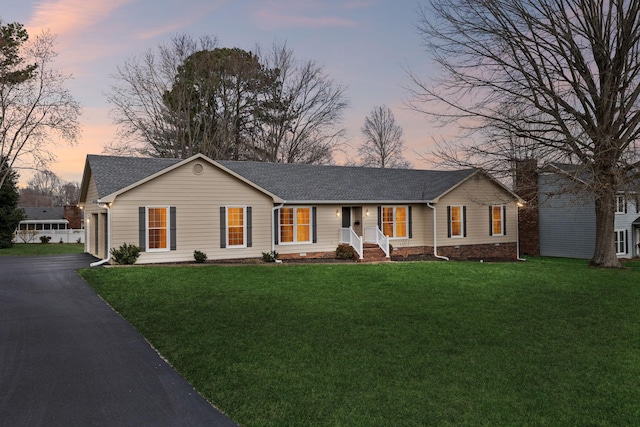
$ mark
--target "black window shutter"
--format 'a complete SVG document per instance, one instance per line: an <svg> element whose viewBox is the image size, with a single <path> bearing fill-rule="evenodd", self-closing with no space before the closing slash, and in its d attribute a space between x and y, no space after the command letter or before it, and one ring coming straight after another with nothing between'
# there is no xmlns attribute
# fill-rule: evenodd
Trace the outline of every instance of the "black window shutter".
<svg viewBox="0 0 640 427"><path fill-rule="evenodd" d="M408 208L408 237L411 238L412 238L412 208L410 205Z"/></svg>
<svg viewBox="0 0 640 427"><path fill-rule="evenodd" d="M312 219L311 217L312 225L312 241L313 243L317 243L317 209L316 207L312 207Z"/></svg>
<svg viewBox="0 0 640 427"><path fill-rule="evenodd" d="M252 247L252 208L247 206L246 211L246 219L247 241L247 247Z"/></svg>
<svg viewBox="0 0 640 427"><path fill-rule="evenodd" d="M176 235L176 207L170 207L170 250L176 250L177 248Z"/></svg>
<svg viewBox="0 0 640 427"><path fill-rule="evenodd" d="M452 231L451 228L451 207L449 206L447 206L447 234L450 239Z"/></svg>
<svg viewBox="0 0 640 427"><path fill-rule="evenodd" d="M140 247L142 252L146 251L146 211L145 207L138 207L139 215L139 242L138 246Z"/></svg>
<svg viewBox="0 0 640 427"><path fill-rule="evenodd" d="M492 236L493 236L493 206L491 205L489 205L489 235Z"/></svg>
<svg viewBox="0 0 640 427"><path fill-rule="evenodd" d="M502 209L502 219L503 235L507 236L507 229L506 225L507 215L507 210L506 206L503 206Z"/></svg>
<svg viewBox="0 0 640 427"><path fill-rule="evenodd" d="M462 207L463 219L462 217L463 225L463 237L466 237L467 235L467 225L466 210L466 206L464 206Z"/></svg>
<svg viewBox="0 0 640 427"><path fill-rule="evenodd" d="M378 206L377 208L378 214L378 227L381 231L382 229L382 206Z"/></svg>
<svg viewBox="0 0 640 427"><path fill-rule="evenodd" d="M628 230L625 230L625 253L629 253L628 246Z"/></svg>
<svg viewBox="0 0 640 427"><path fill-rule="evenodd" d="M222 206L220 208L220 248L226 248L226 208Z"/></svg>
<svg viewBox="0 0 640 427"><path fill-rule="evenodd" d="M274 244L277 245L279 244L279 219L280 209L276 209L278 210L274 210L273 223Z"/></svg>

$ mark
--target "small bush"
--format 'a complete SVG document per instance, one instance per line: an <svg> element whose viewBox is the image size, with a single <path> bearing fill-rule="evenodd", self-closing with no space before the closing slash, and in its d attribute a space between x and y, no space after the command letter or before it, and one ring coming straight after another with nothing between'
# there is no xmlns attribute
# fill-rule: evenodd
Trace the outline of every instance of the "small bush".
<svg viewBox="0 0 640 427"><path fill-rule="evenodd" d="M40 241L43 244L48 244L50 242L51 238L50 236L43 236L45 235L39 237Z"/></svg>
<svg viewBox="0 0 640 427"><path fill-rule="evenodd" d="M17 236L23 243L32 243L35 238L38 234L39 233L35 230L22 230L18 231Z"/></svg>
<svg viewBox="0 0 640 427"><path fill-rule="evenodd" d="M119 249L112 248L110 252L113 260L118 264L129 265L134 264L137 260L141 251L141 248L137 246L125 243L118 248Z"/></svg>
<svg viewBox="0 0 640 427"><path fill-rule="evenodd" d="M272 252L262 252L262 257L263 261L268 263L275 262L278 258L279 254L275 251L270 251Z"/></svg>
<svg viewBox="0 0 640 427"><path fill-rule="evenodd" d="M336 258L344 260L355 259L356 255L355 249L351 246L347 244L341 244L337 247L336 252Z"/></svg>
<svg viewBox="0 0 640 427"><path fill-rule="evenodd" d="M196 263L204 263L207 259L207 254L200 251L196 250L194 252L194 258Z"/></svg>

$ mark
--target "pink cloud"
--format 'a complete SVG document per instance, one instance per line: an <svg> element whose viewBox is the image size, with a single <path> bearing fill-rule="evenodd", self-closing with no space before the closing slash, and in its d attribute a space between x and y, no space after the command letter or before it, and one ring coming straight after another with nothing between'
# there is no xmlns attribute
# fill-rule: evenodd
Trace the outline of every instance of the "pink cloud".
<svg viewBox="0 0 640 427"><path fill-rule="evenodd" d="M54 0L52 1L41 1L36 4L34 13L30 21L25 25L30 34L38 33L43 30L49 29L55 34L62 36L78 32L83 29L89 28L104 19L114 10L132 1L133 0Z"/></svg>
<svg viewBox="0 0 640 427"><path fill-rule="evenodd" d="M205 4L195 8L189 8L189 11L185 10L186 16L181 19L176 19L163 25L138 33L137 36L141 39L146 40L167 34L176 32L183 28L188 27L192 24L202 19L211 12L218 9L228 2L228 0L218 0L214 1L210 0Z"/></svg>

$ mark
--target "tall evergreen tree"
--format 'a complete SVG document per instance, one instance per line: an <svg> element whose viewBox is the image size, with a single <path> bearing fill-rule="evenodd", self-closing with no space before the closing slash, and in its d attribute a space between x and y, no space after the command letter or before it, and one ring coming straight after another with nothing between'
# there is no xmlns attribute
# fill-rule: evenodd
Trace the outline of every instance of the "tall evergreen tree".
<svg viewBox="0 0 640 427"><path fill-rule="evenodd" d="M18 208L19 194L17 186L18 175L14 170L9 170L3 183L0 187L0 249L11 247L13 234L18 224L24 217L22 210ZM5 169L0 171L0 175L4 175ZM7 169L6 162L0 162Z"/></svg>

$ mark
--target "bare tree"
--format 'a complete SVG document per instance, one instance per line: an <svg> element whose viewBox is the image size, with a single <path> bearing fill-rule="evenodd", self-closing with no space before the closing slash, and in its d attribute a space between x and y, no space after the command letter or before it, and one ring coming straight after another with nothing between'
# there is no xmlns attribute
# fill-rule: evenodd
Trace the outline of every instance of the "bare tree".
<svg viewBox="0 0 640 427"><path fill-rule="evenodd" d="M430 8L420 8L420 29L426 47L443 70L443 76L428 83L412 73L413 108L445 122L457 122L466 132L467 141L473 141L465 147L457 147L463 162L509 162L524 151L544 162L559 160L578 164L577 172L588 178L586 187L595 196L596 244L591 266L620 267L613 244L615 194L638 175L635 163L638 159L637 143L640 130L640 0L430 0ZM449 147L448 155L457 149Z"/></svg>
<svg viewBox="0 0 640 427"><path fill-rule="evenodd" d="M28 206L39 207L58 206L57 201L57 194L62 184L62 182L58 176L53 172L49 170L41 170L36 172L27 184L27 189L30 189L29 193L36 197L35 204ZM22 204L25 200L21 197L21 205Z"/></svg>
<svg viewBox="0 0 640 427"><path fill-rule="evenodd" d="M7 176L7 171L35 165L45 165L56 157L49 149L56 137L72 143L76 141L79 131L78 119L80 112L80 107L65 87L65 83L71 77L60 73L52 67L56 54L54 50L55 38L50 32L44 32L31 40L20 24L3 25L0 20L0 160L0 170L6 171L0 176L0 187Z"/></svg>
<svg viewBox="0 0 640 427"><path fill-rule="evenodd" d="M342 122L344 111L348 105L345 95L346 88L333 80L325 73L323 67L311 60L303 61L296 59L292 50L285 44L273 44L270 51L266 53L257 49L265 68L276 73L274 84L266 88L265 100L259 113L256 118L258 122L254 134L254 148L256 160L289 163L332 163L334 151L341 145L345 132Z"/></svg>
<svg viewBox="0 0 640 427"><path fill-rule="evenodd" d="M257 48L255 54L235 48L217 48L215 39L206 38L197 43L187 36L177 36L169 47L161 46L157 52L150 51L141 59L133 58L119 68L108 98L113 107L115 121L120 127L121 143L110 146L108 152L129 153L133 152L162 157L186 157L199 152L218 159L244 159L278 162L323 163L329 162L344 133L341 122L346 103L344 96L345 89L326 76L322 67L311 61L298 63L286 45L274 45L272 51L264 54Z"/></svg>
<svg viewBox="0 0 640 427"><path fill-rule="evenodd" d="M134 155L139 154L178 158L187 157L197 152L194 148L200 140L207 139L211 129L205 126L200 128L187 127L180 125L185 121L184 112L194 107L190 103L193 99L184 94L184 98L175 98L176 107L172 111L165 100L165 94L170 92L181 67L189 57L197 52L212 50L217 47L217 39L206 36L196 40L187 35L176 35L165 45L161 45L155 50L149 50L139 57L134 57L126 60L113 77L115 81L107 95L107 100L112 106L113 121L118 125L118 140L113 142L105 151L112 153ZM203 97L212 89L203 87Z"/></svg>
<svg viewBox="0 0 640 427"><path fill-rule="evenodd" d="M80 183L76 182L63 182L59 188L57 192L57 197L58 199L57 206L77 205L79 201L80 191Z"/></svg>
<svg viewBox="0 0 640 427"><path fill-rule="evenodd" d="M392 111L388 106L375 106L366 118L361 130L365 140L358 148L362 165L384 168L409 168L410 164L402 155L404 147L403 136L403 129L396 121Z"/></svg>
<svg viewBox="0 0 640 427"><path fill-rule="evenodd" d="M80 187L78 183L66 182L61 179L53 172L49 170L38 170L28 182L26 187L20 189L20 206L25 207L44 207L74 205L78 203Z"/></svg>

